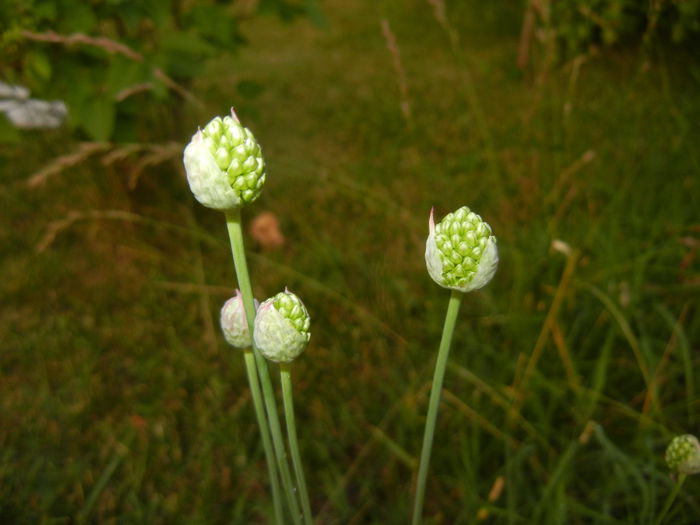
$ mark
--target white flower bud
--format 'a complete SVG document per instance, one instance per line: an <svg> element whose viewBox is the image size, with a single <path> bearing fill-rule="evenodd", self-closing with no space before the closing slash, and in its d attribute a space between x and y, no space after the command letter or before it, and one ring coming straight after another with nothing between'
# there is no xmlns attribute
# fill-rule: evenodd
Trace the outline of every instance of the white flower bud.
<svg viewBox="0 0 700 525"><path fill-rule="evenodd" d="M463 292L469 292L483 287L491 280L496 271L499 259L496 238L492 233L491 227L478 216L465 206L446 216L435 226L432 209L429 221L429 236L427 240L425 257L428 271L433 280L442 287Z"/></svg>
<svg viewBox="0 0 700 525"><path fill-rule="evenodd" d="M185 149L183 158L189 185L196 199L203 205L213 209L224 210L233 209L256 200L260 194L265 180L265 166L260 148L251 132L240 124L232 109L232 115L224 118L216 117L202 130L197 131Z"/></svg>
<svg viewBox="0 0 700 525"><path fill-rule="evenodd" d="M255 345L265 357L272 361L288 363L292 361L302 353L310 338L310 320L308 312L299 298L294 294L286 290L260 304L255 320L254 335Z"/></svg>
<svg viewBox="0 0 700 525"><path fill-rule="evenodd" d="M220 322L223 334L227 342L234 347L242 349L249 348L252 344L242 296L239 290L236 290L236 295L225 302L221 309L220 316Z"/></svg>
<svg viewBox="0 0 700 525"><path fill-rule="evenodd" d="M700 473L700 444L694 435L686 434L674 438L667 448L665 458L670 469L679 473L686 475Z"/></svg>

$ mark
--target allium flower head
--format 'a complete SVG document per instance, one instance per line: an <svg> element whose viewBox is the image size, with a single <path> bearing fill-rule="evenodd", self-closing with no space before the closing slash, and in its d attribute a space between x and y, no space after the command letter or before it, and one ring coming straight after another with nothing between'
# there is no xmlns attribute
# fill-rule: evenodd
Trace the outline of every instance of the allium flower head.
<svg viewBox="0 0 700 525"><path fill-rule="evenodd" d="M251 339L242 296L239 290L236 290L236 295L227 300L221 308L220 317L220 322L223 334L227 342L234 347L243 349L251 347Z"/></svg>
<svg viewBox="0 0 700 525"><path fill-rule="evenodd" d="M429 221L429 236L427 240L425 257L428 271L433 280L442 287L463 292L467 292L481 288L491 280L496 271L499 259L496 238L492 233L491 227L478 215L470 211L468 207L464 206L444 217L442 221L435 226L432 209Z"/></svg>
<svg viewBox="0 0 700 525"><path fill-rule="evenodd" d="M216 117L194 135L184 151L184 163L190 188L197 200L206 207L221 210L233 209L256 200L260 194L265 180L265 166L260 147L251 132L241 125L232 109L231 115L223 118Z"/></svg>
<svg viewBox="0 0 700 525"><path fill-rule="evenodd" d="M685 475L700 473L700 444L695 436L687 434L673 438L667 449L665 457L668 465L671 470Z"/></svg>
<svg viewBox="0 0 700 525"><path fill-rule="evenodd" d="M263 355L272 361L289 363L302 353L310 338L310 318L305 306L295 294L286 290L261 303L255 319L254 335L255 345Z"/></svg>

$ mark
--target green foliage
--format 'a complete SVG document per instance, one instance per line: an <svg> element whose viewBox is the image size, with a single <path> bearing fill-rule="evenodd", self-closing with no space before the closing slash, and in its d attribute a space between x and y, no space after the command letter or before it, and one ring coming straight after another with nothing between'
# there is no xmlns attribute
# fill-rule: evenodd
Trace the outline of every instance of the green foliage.
<svg viewBox="0 0 700 525"><path fill-rule="evenodd" d="M233 61L222 61L207 82L206 102L225 109L239 81L265 88L252 98L241 97L238 113L263 146L270 175L261 197L243 214L246 233L260 212L274 212L287 242L276 250L245 236L255 295L261 299L288 286L301 296L313 320L311 344L295 364L295 399L312 505L318 524L408 524L431 374L449 295L428 277L423 256L431 205L439 216L466 203L479 211L498 235L501 263L492 283L463 302L455 333L427 489L426 524L646 525L653 523L673 485L663 454L672 436L698 430L700 381L700 260L699 187L700 83L697 65L675 49L640 69L640 55L632 49L597 56L576 69L560 67L532 83L514 66L514 40L522 14L522 3L454 2L448 14L465 59L460 62L428 1L336 1L327 33L261 16L249 21L250 45ZM73 142L50 131L0 149L4 227L0 229L0 524L55 523L181 525L272 523L267 473L240 353L229 348L216 328L219 309L236 287L222 215L199 206L174 168L150 168L135 189L127 192L122 169L86 163L30 189L25 178L53 157L73 151ZM700 524L700 476L689 477L667 518L675 525ZM406 73L413 126L402 117L397 77L379 23L389 20ZM471 79L495 155L489 157L465 92ZM525 382L522 377L537 348L541 355ZM162 129L144 130L143 141L159 140ZM510 415L518 377L521 409ZM187 131L206 121L189 119Z"/></svg>
<svg viewBox="0 0 700 525"><path fill-rule="evenodd" d="M188 2L173 0L140 1L134 0L6 0L0 13L0 53L3 57L0 76L5 81L29 86L33 96L65 100L69 104L70 128L92 140L136 141L141 130L160 127L154 116L164 112L176 112L182 98L195 100L188 90L193 79L200 75L210 61L232 56L246 42L240 30L240 19L245 14L234 3L215 0ZM266 0L264 10L286 18L304 13L300 7L285 0Z"/></svg>
<svg viewBox="0 0 700 525"><path fill-rule="evenodd" d="M687 42L692 45L691 40L700 29L700 0L653 0L645 3L635 0L550 0L535 3L542 26L553 31L557 43L559 56L568 57L585 50L594 45L610 45L623 42L635 42L656 37L669 38L675 42Z"/></svg>

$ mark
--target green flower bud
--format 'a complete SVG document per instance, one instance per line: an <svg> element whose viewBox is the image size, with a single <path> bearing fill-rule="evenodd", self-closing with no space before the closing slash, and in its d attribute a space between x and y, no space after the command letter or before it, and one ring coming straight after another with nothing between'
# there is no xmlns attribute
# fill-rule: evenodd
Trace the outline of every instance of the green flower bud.
<svg viewBox="0 0 700 525"><path fill-rule="evenodd" d="M665 458L668 465L671 470L682 474L695 474L700 472L700 444L694 435L686 434L674 438L667 448Z"/></svg>
<svg viewBox="0 0 700 525"><path fill-rule="evenodd" d="M255 345L265 357L272 361L288 363L292 361L302 353L310 338L310 318L305 306L295 294L286 290L261 303L256 316L254 330Z"/></svg>
<svg viewBox="0 0 700 525"><path fill-rule="evenodd" d="M467 292L481 288L491 280L496 271L499 259L495 236L492 235L491 227L478 215L465 206L444 217L440 223L435 225L432 209L429 221L429 236L427 240L425 257L428 271L433 280L442 287L463 292Z"/></svg>
<svg viewBox="0 0 700 525"><path fill-rule="evenodd" d="M265 180L265 166L260 147L251 132L241 125L232 108L231 115L224 118L216 117L194 135L184 151L184 163L190 188L196 199L204 206L219 210L233 209L256 200L260 194Z"/></svg>
<svg viewBox="0 0 700 525"><path fill-rule="evenodd" d="M227 342L234 347L242 349L251 347L251 339L242 296L239 290L236 290L236 295L225 302L221 309L220 316L220 322L223 334Z"/></svg>

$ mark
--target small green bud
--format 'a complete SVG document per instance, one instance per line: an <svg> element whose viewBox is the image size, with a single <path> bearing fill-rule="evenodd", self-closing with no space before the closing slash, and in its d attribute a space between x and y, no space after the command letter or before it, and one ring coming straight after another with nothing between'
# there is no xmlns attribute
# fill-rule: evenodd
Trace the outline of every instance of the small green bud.
<svg viewBox="0 0 700 525"><path fill-rule="evenodd" d="M221 308L220 317L220 322L223 334L227 342L234 347L242 349L251 347L251 339L242 296L239 290L236 290L236 295L227 300Z"/></svg>
<svg viewBox="0 0 700 525"><path fill-rule="evenodd" d="M685 475L700 473L700 444L694 435L686 434L674 438L667 448L665 458L668 465L671 470Z"/></svg>
<svg viewBox="0 0 700 525"><path fill-rule="evenodd" d="M216 117L194 135L184 151L184 163L190 188L197 200L204 206L220 210L233 209L256 200L260 194L265 180L265 166L259 145L249 130L241 125L232 108L231 115L224 118Z"/></svg>
<svg viewBox="0 0 700 525"><path fill-rule="evenodd" d="M256 316L254 330L255 345L265 357L272 361L288 363L292 361L302 353L310 338L310 320L309 315L302 301L294 294L286 290L261 303Z"/></svg>
<svg viewBox="0 0 700 525"><path fill-rule="evenodd" d="M467 292L482 288L491 280L496 271L499 259L496 238L492 233L491 227L478 215L470 211L468 207L464 206L444 217L442 221L435 226L432 209L429 221L429 236L427 240L425 257L428 271L433 280L444 288Z"/></svg>

